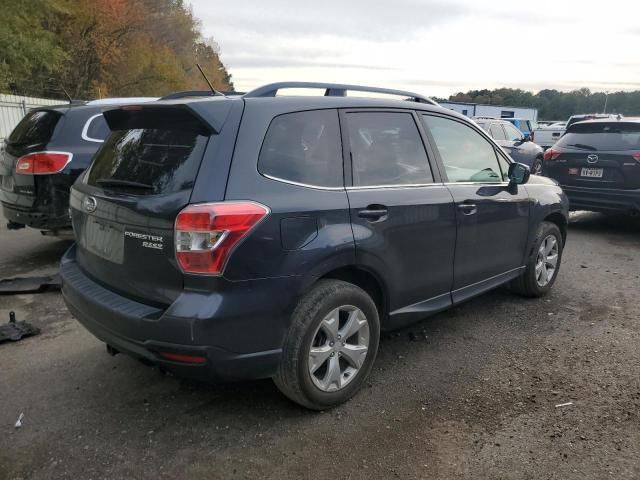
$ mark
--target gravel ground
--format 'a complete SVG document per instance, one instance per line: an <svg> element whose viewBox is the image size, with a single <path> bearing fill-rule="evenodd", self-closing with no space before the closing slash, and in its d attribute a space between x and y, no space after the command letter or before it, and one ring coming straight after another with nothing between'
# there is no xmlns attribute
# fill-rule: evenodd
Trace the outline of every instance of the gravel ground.
<svg viewBox="0 0 640 480"><path fill-rule="evenodd" d="M638 295L640 287L640 221L582 213L573 216L563 265L553 292L544 299L526 300L499 289L405 330L385 336L367 388L345 405L324 413L307 412L284 399L270 381L212 386L183 383L122 355L108 357L104 346L78 325L66 310L58 292L0 297L0 321L4 322L10 310L43 329L40 335L17 343L0 345L0 479L123 479L305 478L556 479L640 479L640 333ZM0 227L0 272L3 277L55 271L56 261L69 243L39 236L35 231L10 232ZM23 428L14 429L14 423L22 411L25 415Z"/></svg>

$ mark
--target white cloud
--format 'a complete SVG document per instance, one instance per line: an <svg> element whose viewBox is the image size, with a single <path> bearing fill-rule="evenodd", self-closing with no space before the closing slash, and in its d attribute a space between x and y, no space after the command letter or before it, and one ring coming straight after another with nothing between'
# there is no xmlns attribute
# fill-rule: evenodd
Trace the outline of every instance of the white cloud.
<svg viewBox="0 0 640 480"><path fill-rule="evenodd" d="M284 80L311 80L366 84L416 90L432 96L443 96L473 88L509 87L530 89L555 88L563 90L586 87L596 90L640 89L640 58L637 53L640 35L636 20L640 11L640 3L622 0L596 1L560 0L537 0L533 2L515 2L508 0L401 0L381 2L376 0L327 0L316 2L277 0L265 1L191 0L195 15L201 19L205 35L214 37L220 47L223 60L229 69L238 90L247 90L265 83Z"/></svg>

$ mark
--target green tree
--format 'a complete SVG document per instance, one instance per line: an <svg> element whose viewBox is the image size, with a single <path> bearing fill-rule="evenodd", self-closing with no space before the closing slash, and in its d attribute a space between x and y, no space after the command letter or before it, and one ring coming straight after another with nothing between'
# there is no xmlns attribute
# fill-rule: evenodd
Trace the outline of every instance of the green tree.
<svg viewBox="0 0 640 480"><path fill-rule="evenodd" d="M59 20L64 11L64 5L55 0L22 0L18 8L16 0L0 0L0 9L2 16L0 23L0 91L18 91L23 90L33 94L39 94L47 88L47 75L54 75L59 72L66 57L64 49L58 44L56 36L52 28Z"/></svg>

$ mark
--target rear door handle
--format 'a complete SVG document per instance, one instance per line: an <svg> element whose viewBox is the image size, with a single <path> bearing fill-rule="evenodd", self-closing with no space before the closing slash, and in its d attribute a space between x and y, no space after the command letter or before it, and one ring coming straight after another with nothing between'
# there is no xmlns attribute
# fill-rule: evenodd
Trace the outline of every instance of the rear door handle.
<svg viewBox="0 0 640 480"><path fill-rule="evenodd" d="M369 205L364 209L359 211L358 214L359 217L369 220L378 220L388 214L388 211L386 207L382 205Z"/></svg>
<svg viewBox="0 0 640 480"><path fill-rule="evenodd" d="M458 205L458 208L461 209L464 215L472 215L476 213L477 213L477 206L474 204L467 203L463 203Z"/></svg>

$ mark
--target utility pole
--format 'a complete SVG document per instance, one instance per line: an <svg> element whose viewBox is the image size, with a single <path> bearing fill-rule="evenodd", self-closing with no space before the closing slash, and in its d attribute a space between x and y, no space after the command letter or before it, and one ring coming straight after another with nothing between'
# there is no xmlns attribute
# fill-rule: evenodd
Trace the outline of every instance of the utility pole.
<svg viewBox="0 0 640 480"><path fill-rule="evenodd" d="M605 92L605 97L604 108L603 113L606 113L607 108L608 94L610 92L606 91Z"/></svg>

